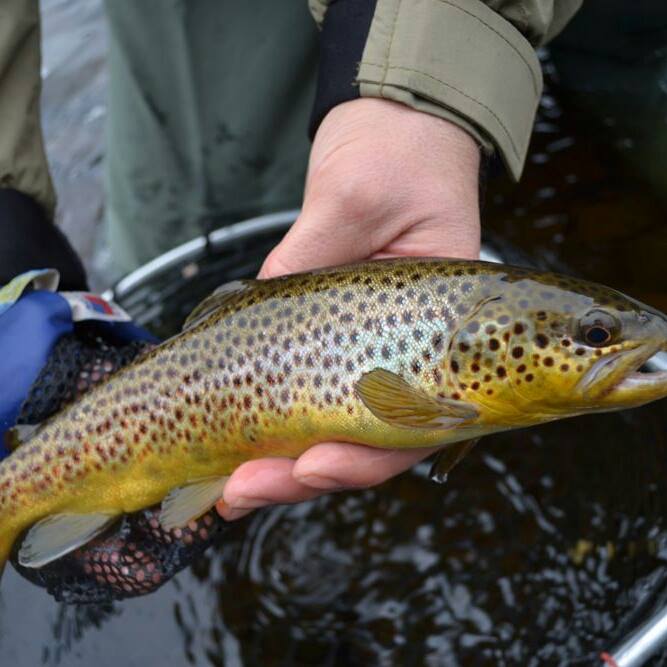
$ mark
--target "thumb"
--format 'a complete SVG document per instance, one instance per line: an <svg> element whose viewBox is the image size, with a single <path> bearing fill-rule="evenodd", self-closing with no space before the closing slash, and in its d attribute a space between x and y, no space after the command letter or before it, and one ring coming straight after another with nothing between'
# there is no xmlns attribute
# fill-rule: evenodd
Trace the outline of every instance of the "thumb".
<svg viewBox="0 0 667 667"><path fill-rule="evenodd" d="M267 257L259 273L259 278L270 278L285 274L358 261L371 255L373 251L368 235L362 228L362 224L352 216L343 215L341 211L330 208L304 206L304 210L282 240Z"/></svg>

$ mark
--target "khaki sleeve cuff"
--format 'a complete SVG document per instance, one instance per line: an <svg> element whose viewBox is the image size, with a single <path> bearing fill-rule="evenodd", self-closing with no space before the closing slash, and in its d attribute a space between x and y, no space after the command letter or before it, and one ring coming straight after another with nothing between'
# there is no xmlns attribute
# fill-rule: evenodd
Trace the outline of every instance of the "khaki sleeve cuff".
<svg viewBox="0 0 667 667"><path fill-rule="evenodd" d="M387 98L452 121L468 131L489 151L494 145L499 151L513 178L518 180L525 160L535 114L542 90L542 75L538 59L531 44L509 23L479 0L378 0L358 74L361 96Z"/></svg>

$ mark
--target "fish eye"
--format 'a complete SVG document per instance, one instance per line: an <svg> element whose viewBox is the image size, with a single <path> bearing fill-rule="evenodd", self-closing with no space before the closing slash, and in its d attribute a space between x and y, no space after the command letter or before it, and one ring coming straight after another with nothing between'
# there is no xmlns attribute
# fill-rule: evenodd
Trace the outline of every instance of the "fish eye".
<svg viewBox="0 0 667 667"><path fill-rule="evenodd" d="M602 347L611 343L619 333L620 327L618 320L612 314L599 310L593 310L586 315L580 320L579 327L579 340L593 347Z"/></svg>

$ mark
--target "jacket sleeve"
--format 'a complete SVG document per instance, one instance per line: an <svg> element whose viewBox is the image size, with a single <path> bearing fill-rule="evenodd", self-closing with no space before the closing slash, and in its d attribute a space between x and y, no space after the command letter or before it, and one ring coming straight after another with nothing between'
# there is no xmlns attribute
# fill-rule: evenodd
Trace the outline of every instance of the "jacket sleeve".
<svg viewBox="0 0 667 667"><path fill-rule="evenodd" d="M535 49L556 35L580 7L581 0L309 0L311 12L322 29L320 73L311 126L311 134L329 109L341 102L359 97L378 97L394 100L454 122L468 131L487 152L497 149L513 178L519 179L524 164L535 114L542 90L542 73Z"/></svg>
<svg viewBox="0 0 667 667"><path fill-rule="evenodd" d="M86 285L85 271L79 259L66 238L53 222L55 197L44 149L40 119L41 65L39 7L38 0L0 0L0 286L17 275L31 269L57 268L61 275L61 289L84 289Z"/></svg>
<svg viewBox="0 0 667 667"><path fill-rule="evenodd" d="M44 208L47 217L52 218L55 206L55 197L44 149L40 118L41 64L39 7L38 0L1 0L0 5L0 188L12 188L32 197Z"/></svg>

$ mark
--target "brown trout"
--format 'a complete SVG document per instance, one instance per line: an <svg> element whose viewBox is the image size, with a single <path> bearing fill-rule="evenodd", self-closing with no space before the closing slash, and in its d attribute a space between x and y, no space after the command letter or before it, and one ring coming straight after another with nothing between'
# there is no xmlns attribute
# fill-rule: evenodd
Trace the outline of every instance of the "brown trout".
<svg viewBox="0 0 667 667"><path fill-rule="evenodd" d="M384 448L442 447L449 467L468 451L471 442L486 434L581 414L634 407L667 395L667 372L640 373L641 365L659 350L667 350L667 318L663 314L609 288L563 276L474 261L402 259L339 267L263 281L245 279L221 287L193 312L182 331L50 419L0 463L0 563L4 565L14 542L27 530L19 552L20 564L37 568L86 543L120 516L163 502L160 519L166 530L176 528L209 510L221 496L226 478L244 461L267 456L295 457L320 441L342 441Z"/></svg>

